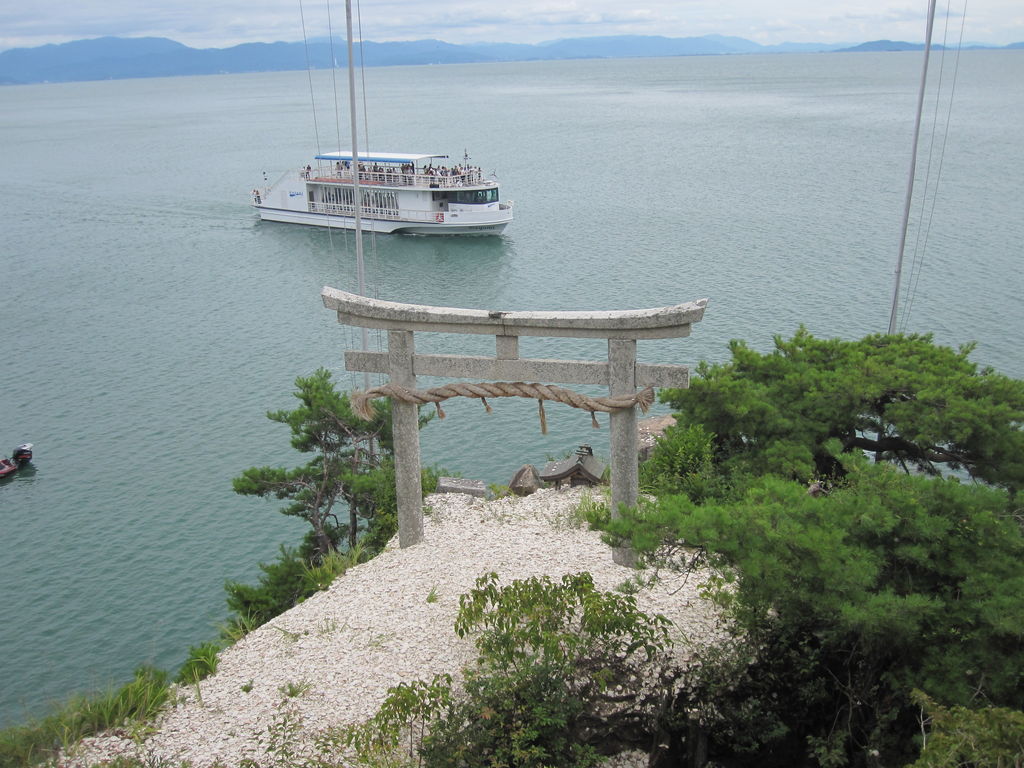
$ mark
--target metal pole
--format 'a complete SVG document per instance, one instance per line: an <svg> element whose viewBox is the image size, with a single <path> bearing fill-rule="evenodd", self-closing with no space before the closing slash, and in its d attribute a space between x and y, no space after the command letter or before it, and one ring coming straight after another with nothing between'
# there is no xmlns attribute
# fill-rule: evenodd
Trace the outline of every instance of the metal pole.
<svg viewBox="0 0 1024 768"><path fill-rule="evenodd" d="M897 262L896 266L888 333L892 334L896 332L896 323L902 268L916 169L918 146L929 60L935 9L936 4L935 0L930 0L926 31L923 67L918 99L909 175L904 206Z"/></svg>

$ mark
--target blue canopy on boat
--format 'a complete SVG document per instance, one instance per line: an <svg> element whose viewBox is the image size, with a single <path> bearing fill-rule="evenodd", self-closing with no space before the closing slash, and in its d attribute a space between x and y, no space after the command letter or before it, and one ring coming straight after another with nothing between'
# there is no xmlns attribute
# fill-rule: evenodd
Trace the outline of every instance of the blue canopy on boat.
<svg viewBox="0 0 1024 768"><path fill-rule="evenodd" d="M449 156L442 154L420 154L367 152L359 154L359 162L413 163L435 158L445 158ZM317 155L315 159L319 160L340 161L352 161L352 151L345 152L339 151Z"/></svg>

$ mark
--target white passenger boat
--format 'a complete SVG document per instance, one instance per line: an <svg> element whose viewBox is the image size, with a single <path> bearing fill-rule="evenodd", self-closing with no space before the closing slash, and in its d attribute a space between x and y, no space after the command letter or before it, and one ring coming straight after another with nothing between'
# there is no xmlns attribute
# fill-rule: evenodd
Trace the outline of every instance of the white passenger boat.
<svg viewBox="0 0 1024 768"><path fill-rule="evenodd" d="M355 230L355 191L357 184L361 194L360 220L362 230L386 233L487 235L500 233L513 218L512 201L500 201L498 181L484 178L482 170L464 163L449 163L446 155L359 152L357 176L351 152L333 152L315 156L315 165L288 172L269 186L253 190L253 205L263 220Z"/></svg>

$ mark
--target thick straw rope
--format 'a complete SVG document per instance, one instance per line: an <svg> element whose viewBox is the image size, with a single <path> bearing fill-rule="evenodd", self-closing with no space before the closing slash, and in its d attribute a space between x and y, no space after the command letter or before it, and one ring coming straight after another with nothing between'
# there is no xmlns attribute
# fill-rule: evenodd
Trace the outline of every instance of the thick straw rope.
<svg viewBox="0 0 1024 768"><path fill-rule="evenodd" d="M474 383L459 382L425 390L410 389L391 383L376 387L364 392L353 392L351 399L353 409L357 415L366 420L372 419L374 414L371 402L375 398L390 397L418 405L433 403L440 419L446 418L440 402L453 397L460 396L481 399L488 413L492 410L487 401L487 397L524 397L538 400L542 434L548 433L543 403L546 399L591 412L593 428L600 428L594 414L599 411L608 413L637 406L646 414L654 399L654 389L650 386L634 394L611 397L590 397L557 386L534 383L514 382Z"/></svg>

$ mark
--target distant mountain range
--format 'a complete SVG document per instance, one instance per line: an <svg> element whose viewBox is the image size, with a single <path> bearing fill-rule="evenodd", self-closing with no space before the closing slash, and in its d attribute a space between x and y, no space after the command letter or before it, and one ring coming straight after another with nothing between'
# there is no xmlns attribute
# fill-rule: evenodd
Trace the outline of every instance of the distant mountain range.
<svg viewBox="0 0 1024 768"><path fill-rule="evenodd" d="M332 48L329 39L319 39L306 43L249 43L222 49L195 49L165 38L131 38L107 37L0 52L0 84L17 84L295 70L346 65L346 45L338 40ZM378 43L366 40L361 47L365 66L378 66L501 62L570 59L647 57L771 53L800 53L846 51L920 51L924 45L882 40L855 45L839 44L785 43L766 47L742 38L710 35L701 37L617 36L566 39L537 44L489 43L457 45L435 40L426 40ZM1003 48L1024 50L1024 41ZM991 49L995 46L970 46Z"/></svg>

